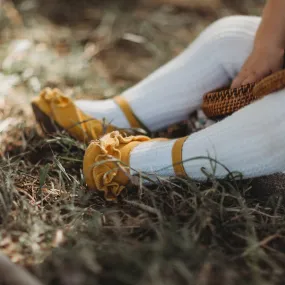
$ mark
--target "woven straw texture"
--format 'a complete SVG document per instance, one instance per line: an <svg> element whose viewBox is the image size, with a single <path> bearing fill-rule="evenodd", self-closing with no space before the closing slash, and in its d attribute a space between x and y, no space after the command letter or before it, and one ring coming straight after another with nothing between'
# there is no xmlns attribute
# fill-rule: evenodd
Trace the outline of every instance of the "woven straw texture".
<svg viewBox="0 0 285 285"><path fill-rule="evenodd" d="M251 103L258 99L277 91L285 88L285 70L281 70L265 78L257 83L252 83L244 85L239 88L229 89L225 88L217 89L211 92L205 94L203 98L202 108L205 114L208 118L217 120L225 117L229 115Z"/></svg>

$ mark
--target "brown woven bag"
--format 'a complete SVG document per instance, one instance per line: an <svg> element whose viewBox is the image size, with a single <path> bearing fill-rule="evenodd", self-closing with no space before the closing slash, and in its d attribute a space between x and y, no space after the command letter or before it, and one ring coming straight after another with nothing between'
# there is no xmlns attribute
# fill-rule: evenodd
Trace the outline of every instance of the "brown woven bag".
<svg viewBox="0 0 285 285"><path fill-rule="evenodd" d="M229 115L251 103L258 99L277 91L285 88L285 70L281 70L272 74L268 76L262 80L256 83L252 83L244 85L239 88L225 88L217 89L211 92L205 94L203 98L202 109L208 118L216 120L221 119Z"/></svg>

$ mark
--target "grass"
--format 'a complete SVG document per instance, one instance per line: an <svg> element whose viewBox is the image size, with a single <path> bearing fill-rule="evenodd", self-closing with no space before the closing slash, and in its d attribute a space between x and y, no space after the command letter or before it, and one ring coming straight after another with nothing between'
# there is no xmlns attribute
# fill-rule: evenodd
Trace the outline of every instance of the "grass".
<svg viewBox="0 0 285 285"><path fill-rule="evenodd" d="M282 175L250 181L228 179L217 180L210 176L207 183L181 179L162 179L154 186L144 186L140 183L128 188L116 202L106 202L101 194L87 191L83 179L81 167L85 146L61 132L52 137L44 137L35 125L28 103L32 95L45 86L56 86L75 97L102 98L112 96L141 79L164 62L178 53L210 22L221 16L239 13L250 14L259 12L263 1L223 1L224 10L214 11L199 8L187 10L167 6L147 7L138 2L131 7L121 0L102 5L95 1L82 1L82 9L72 2L60 1L56 4L45 1L17 1L1 12L0 57L3 63L1 73L6 83L11 81L11 87L5 90L6 97L5 102L0 101L1 120L0 125L1 154L0 167L0 250L14 262L25 267L45 284L77 285L82 284L208 284L284 284L285 235L284 179ZM187 121L153 135L176 137L203 128L205 123L195 114ZM28 38L32 43L32 48L19 60L7 61L12 52L11 42L20 38Z"/></svg>

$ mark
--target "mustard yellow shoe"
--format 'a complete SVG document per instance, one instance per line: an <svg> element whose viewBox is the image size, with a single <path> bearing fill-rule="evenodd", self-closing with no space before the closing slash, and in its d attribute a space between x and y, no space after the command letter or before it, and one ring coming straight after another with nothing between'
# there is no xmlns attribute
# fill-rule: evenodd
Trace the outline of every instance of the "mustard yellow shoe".
<svg viewBox="0 0 285 285"><path fill-rule="evenodd" d="M83 171L86 183L89 189L94 190L103 191L106 200L115 200L129 182L129 164L130 154L134 147L142 143L150 140L150 138L142 135L124 137L119 131L114 131L105 135L98 140L91 142L86 151L83 162Z"/></svg>
<svg viewBox="0 0 285 285"><path fill-rule="evenodd" d="M130 181L130 154L135 147L142 143L150 141L168 141L168 138L160 138L150 139L149 137L140 135L134 136L123 136L119 131L114 131L97 140L91 142L85 152L83 163L83 172L87 186L91 190L95 190L104 192L105 199L110 201L115 200ZM183 146L188 137L188 136L177 139L174 143L172 149L172 163L174 174L179 177L188 177L184 168L182 155Z"/></svg>
<svg viewBox="0 0 285 285"><path fill-rule="evenodd" d="M58 89L54 89L46 88L41 92L39 96L33 99L31 103L36 119L39 123L44 131L48 133L52 133L59 129L67 131L71 136L83 142L88 142L98 138L104 134L112 131L116 129L113 125L105 125L104 122L93 118L87 115L74 105L75 104Z"/></svg>

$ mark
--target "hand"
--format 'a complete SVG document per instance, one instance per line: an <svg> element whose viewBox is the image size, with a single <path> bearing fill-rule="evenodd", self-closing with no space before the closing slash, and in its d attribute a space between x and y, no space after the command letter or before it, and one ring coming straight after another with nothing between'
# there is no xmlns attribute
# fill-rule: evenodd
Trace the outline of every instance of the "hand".
<svg viewBox="0 0 285 285"><path fill-rule="evenodd" d="M258 81L271 74L272 73L282 69L283 63L284 50L276 48L277 49L254 49L253 51L244 64L241 70L237 76L232 83L231 88L236 88L246 84Z"/></svg>

